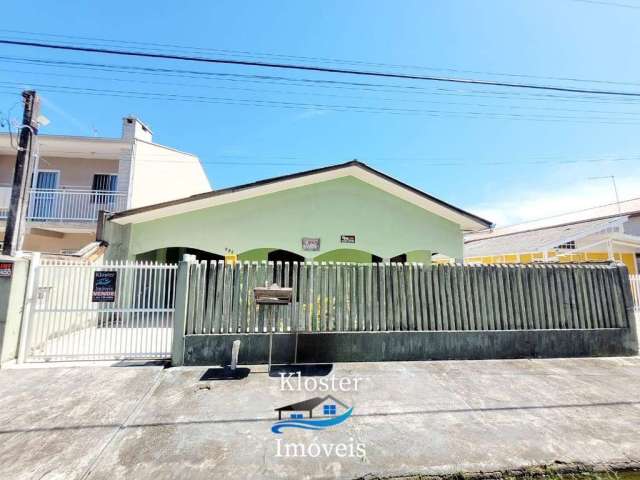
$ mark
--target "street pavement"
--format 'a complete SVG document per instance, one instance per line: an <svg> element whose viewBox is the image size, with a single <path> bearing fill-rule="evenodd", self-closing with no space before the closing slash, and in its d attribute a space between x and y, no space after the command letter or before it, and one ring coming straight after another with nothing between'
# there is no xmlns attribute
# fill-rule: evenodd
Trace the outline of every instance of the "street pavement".
<svg viewBox="0 0 640 480"><path fill-rule="evenodd" d="M320 368L301 378L300 389L295 381L283 384L279 376L269 376L265 366L250 367L250 373L242 379L200 380L207 368L163 368L158 366L13 368L0 371L0 479L150 479L292 479L357 478L367 474L390 476L417 474L493 471L558 462L602 464L640 463L640 357L568 359L335 364L327 376ZM274 408L328 394L353 409L352 416L340 424L323 430L284 429L278 436L270 430L277 417Z"/></svg>

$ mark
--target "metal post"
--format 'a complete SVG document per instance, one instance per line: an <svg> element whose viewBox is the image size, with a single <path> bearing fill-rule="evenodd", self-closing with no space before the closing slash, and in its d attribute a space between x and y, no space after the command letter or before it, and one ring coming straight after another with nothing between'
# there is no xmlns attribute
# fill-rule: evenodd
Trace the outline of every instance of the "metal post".
<svg viewBox="0 0 640 480"><path fill-rule="evenodd" d="M268 370L270 373L272 362L272 357L273 335L273 329L271 323L271 315L267 315L267 323L269 330L269 351L268 366ZM270 314L270 309L274 308L273 304L267 307L269 310L264 313L266 314Z"/></svg>
<svg viewBox="0 0 640 480"><path fill-rule="evenodd" d="M40 256L40 252L34 252L31 258L28 272L26 290L24 299L19 341L19 345L17 363L24 363L26 359L26 351L30 343L29 340L33 310L35 303L38 299L37 282L36 278L39 274Z"/></svg>

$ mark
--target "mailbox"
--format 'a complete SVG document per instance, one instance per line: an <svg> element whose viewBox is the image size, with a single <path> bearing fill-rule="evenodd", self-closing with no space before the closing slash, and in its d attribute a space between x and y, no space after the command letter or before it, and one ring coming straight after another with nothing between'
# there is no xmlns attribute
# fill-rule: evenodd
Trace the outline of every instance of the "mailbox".
<svg viewBox="0 0 640 480"><path fill-rule="evenodd" d="M283 305L290 304L292 299L292 288L280 287L276 284L273 284L269 287L258 287L254 288L254 297L256 304L269 305Z"/></svg>

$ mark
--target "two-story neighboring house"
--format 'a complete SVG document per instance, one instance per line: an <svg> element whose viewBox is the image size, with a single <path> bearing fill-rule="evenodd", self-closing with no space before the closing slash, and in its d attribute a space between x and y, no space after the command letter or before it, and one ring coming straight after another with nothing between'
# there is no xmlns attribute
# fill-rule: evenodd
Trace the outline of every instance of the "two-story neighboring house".
<svg viewBox="0 0 640 480"><path fill-rule="evenodd" d="M98 214L100 210L115 212L171 200L211 190L210 184L197 156L154 143L151 130L136 117L125 117L123 121L122 136L118 138L104 138L57 135L38 135L36 149L37 161L30 191L26 230L23 250L56 253L72 253L95 240ZM0 134L0 242L4 236L16 156L16 135Z"/></svg>

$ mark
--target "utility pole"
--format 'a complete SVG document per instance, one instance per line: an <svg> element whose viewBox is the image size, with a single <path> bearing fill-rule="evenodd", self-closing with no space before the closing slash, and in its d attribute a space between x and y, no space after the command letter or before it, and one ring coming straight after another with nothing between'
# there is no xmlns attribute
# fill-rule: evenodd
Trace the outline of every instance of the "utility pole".
<svg viewBox="0 0 640 480"><path fill-rule="evenodd" d="M33 169L32 147L37 133L37 119L39 114L40 102L36 92L32 90L27 90L22 93L24 101L24 110L22 124L19 130L19 142L13 179L12 190L2 252L5 255L14 256L17 250L21 248L22 240L24 233L28 196L28 190Z"/></svg>

